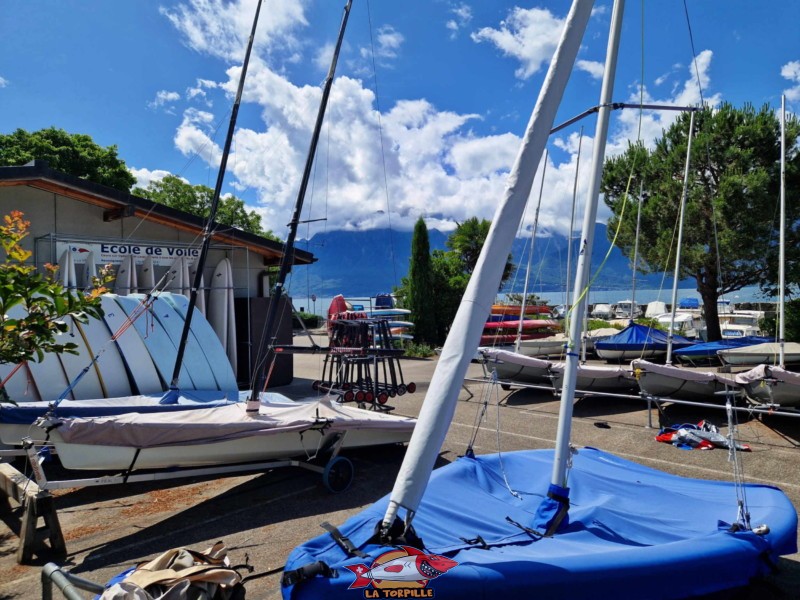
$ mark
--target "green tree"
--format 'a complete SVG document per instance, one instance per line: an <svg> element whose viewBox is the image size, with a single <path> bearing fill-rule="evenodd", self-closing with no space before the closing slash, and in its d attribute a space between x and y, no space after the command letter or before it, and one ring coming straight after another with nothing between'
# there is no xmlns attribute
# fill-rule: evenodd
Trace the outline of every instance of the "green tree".
<svg viewBox="0 0 800 600"><path fill-rule="evenodd" d="M710 341L721 339L716 302L720 296L753 284L766 286L775 279L778 232L777 210L779 195L780 130L777 118L767 105L757 111L750 104L738 109L726 104L716 109L706 108L695 113L695 125L681 254L680 279L693 278L704 304ZM643 189L639 243L640 270L644 272L671 271L674 267L674 243L682 192L690 115L684 112L650 151L640 144L632 144L625 153L606 162L601 190L613 214L608 223L609 237L620 227L615 244L632 258L636 231L636 204L627 191ZM797 141L800 129L797 119L789 119L786 136L791 142L791 173L796 183L798 170ZM795 227L787 238L791 256L786 262L796 264L800 256L800 238ZM789 203L788 223L797 223L800 216L800 203Z"/></svg>
<svg viewBox="0 0 800 600"><path fill-rule="evenodd" d="M137 187L133 190L134 194L158 203L186 212L208 218L214 190L206 186L200 185L191 185L175 175L169 175L160 180L150 182L146 189ZM233 196L220 197L218 208L216 222L238 228L276 241L281 241L273 233L261 227L261 217L256 211L248 211L243 201Z"/></svg>
<svg viewBox="0 0 800 600"><path fill-rule="evenodd" d="M0 166L21 166L35 159L47 161L51 168L100 184L128 192L135 183L135 178L128 169L124 161L117 156L117 147L114 145L104 148L96 144L89 135L67 133L62 129L53 127L33 132L17 129L14 133L0 136Z"/></svg>
<svg viewBox="0 0 800 600"><path fill-rule="evenodd" d="M442 345L446 338L456 314L469 280L470 274L464 271L461 259L454 251L447 252L440 250L435 250L432 254L434 310L436 326L437 344Z"/></svg>
<svg viewBox="0 0 800 600"><path fill-rule="evenodd" d="M67 290L53 278L58 268L46 264L49 274L42 273L26 262L32 253L20 246L21 240L28 235L29 223L20 211L14 211L5 217L0 228L0 243L5 253L5 261L0 264L0 362L15 364L32 360L41 363L45 354L66 352L77 354L77 346L72 343L59 343L55 335L68 331L68 324L64 318L70 316L85 323L89 317L103 318L99 295L107 290L102 285L112 278L103 274L88 293L75 293ZM5 389L0 389L0 399L8 399Z"/></svg>
<svg viewBox="0 0 800 600"><path fill-rule="evenodd" d="M415 225L412 241L411 254L408 277L408 287L406 297L406 307L412 311L412 317L415 323L414 332L414 342L432 344L437 342L435 317L433 309L436 303L433 286L433 278L428 231L424 220L420 217Z"/></svg>
<svg viewBox="0 0 800 600"><path fill-rule="evenodd" d="M433 300L428 304L428 311L434 316L437 344L442 344L445 339L456 314L470 277L489 231L490 225L489 221L472 218L457 226L446 242L449 251L434 250L431 256L432 282L431 287ZM402 279L401 286L395 289L395 293L407 308L413 300L413 283L410 276ZM503 277L503 282L509 277L514 267L509 254Z"/></svg>
<svg viewBox="0 0 800 600"><path fill-rule="evenodd" d="M465 272L471 274L474 269L490 229L491 222L485 219L480 220L475 216L457 225L456 230L447 238L446 246L458 256ZM509 255L502 277L501 284L509 278L514 268L511 255Z"/></svg>

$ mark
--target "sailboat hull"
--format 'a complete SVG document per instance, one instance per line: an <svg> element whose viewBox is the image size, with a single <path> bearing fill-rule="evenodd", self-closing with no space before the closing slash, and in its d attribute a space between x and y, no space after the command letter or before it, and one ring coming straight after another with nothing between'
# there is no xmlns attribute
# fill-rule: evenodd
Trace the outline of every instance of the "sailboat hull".
<svg viewBox="0 0 800 600"><path fill-rule="evenodd" d="M724 402L729 394L741 394L740 387L732 375L707 371L687 369L670 365L661 365L635 359L631 364L641 391L647 395L662 398L676 398L703 401L716 401Z"/></svg>
<svg viewBox="0 0 800 600"><path fill-rule="evenodd" d="M461 459L434 472L413 525L426 546L414 555L414 549L380 546L370 539L387 506L388 496L338 527L366 557L349 556L326 533L293 550L285 567L287 574L311 562L324 561L339 577L318 576L283 588L284 598L386 598L390 597L595 599L604 592L623 599L672 599L712 593L746 585L752 578L769 573L769 559L796 551L797 515L789 499L775 487L748 484L747 495L753 524L767 524L770 532L762 536L750 531L732 531L727 523L737 515L733 483L682 478L660 472L592 448L583 448L575 455L570 473L571 503L569 522L553 537L543 538L519 526L531 527L550 475L554 452L547 450L526 451ZM421 568L422 575L412 582L381 580L370 574L390 570L382 566L389 558L397 562L398 552L420 557L417 564L441 565L436 570ZM513 496L503 481L523 482ZM357 580L363 592L353 589Z"/></svg>
<svg viewBox="0 0 800 600"><path fill-rule="evenodd" d="M318 450L327 447L344 433L342 448L354 448L408 442L415 424L414 419L341 405L327 396L305 401L262 401L258 414L247 414L245 402L173 412L131 413L101 417L67 417L58 419L59 426L51 432L50 443L54 445L63 466L68 469L89 470L161 469L165 468L231 464L284 458L313 456Z"/></svg>

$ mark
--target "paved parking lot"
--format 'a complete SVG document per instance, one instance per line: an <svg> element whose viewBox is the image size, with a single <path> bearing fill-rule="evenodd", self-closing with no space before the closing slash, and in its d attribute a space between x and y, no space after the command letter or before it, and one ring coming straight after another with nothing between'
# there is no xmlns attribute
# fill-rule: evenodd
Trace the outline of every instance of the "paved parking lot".
<svg viewBox="0 0 800 600"><path fill-rule="evenodd" d="M221 539L226 543L233 563L250 563L258 574L280 568L289 552L298 544L322 532L321 521L338 524L390 491L403 455L403 447L388 447L348 453L356 468L355 482L347 492L334 495L325 490L317 473L290 468L232 476L63 490L55 496L69 555L60 563L80 576L101 583L127 567L179 545L201 550ZM464 452L485 398L489 404L474 446L477 453L553 447L559 404L551 392L525 389L504 390L475 381L484 374L480 365L472 364L461 393L455 416L439 459L443 465ZM649 466L691 477L731 479L731 468L726 450L682 451L654 440L656 430L647 428L649 415L657 428L660 414L639 399L613 399L594 397L576 401L573 429L573 444L595 446ZM800 507L800 419L769 416L757 418L741 416L740 439L754 450L742 456L747 481L776 484ZM35 565L17 565L15 558L18 538L8 525L19 512L3 513L0 528L0 600L33 600L41 597L40 568L50 557L36 557ZM782 560L779 574L745 592L744 598L800 598L800 554ZM418 383L418 392L394 399L397 414L417 415L437 359L408 360L402 360L405 381ZM323 361L320 355L296 355L294 384L277 390L291 396L311 393L311 381L319 377ZM697 422L704 418L724 426L724 413L710 408L666 406L662 418L666 423ZM248 598L267 599L280 598L278 573L248 582Z"/></svg>

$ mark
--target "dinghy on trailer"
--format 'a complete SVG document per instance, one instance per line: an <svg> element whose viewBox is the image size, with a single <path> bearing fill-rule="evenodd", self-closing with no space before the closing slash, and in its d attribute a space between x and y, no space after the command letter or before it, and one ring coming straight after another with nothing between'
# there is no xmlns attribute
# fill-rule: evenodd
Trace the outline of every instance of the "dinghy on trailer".
<svg viewBox="0 0 800 600"><path fill-rule="evenodd" d="M510 178L503 202L499 206L432 379L417 425L391 494L337 527L297 547L287 560L281 585L284 599L375 597L474 598L478 597L591 599L606 593L622 599L673 598L715 593L747 584L752 578L768 573L778 556L796 552L797 515L787 496L774 487L681 478L641 466L593 448L571 449L569 440L581 331L579 319L572 320L555 450L522 451L483 456L471 453L444 468L433 470L454 413L462 383L529 196L533 178L592 9L591 0L574 0ZM616 0L611 18L612 25L595 137L594 166L583 224L575 290L587 290L591 252L624 0ZM379 579L388 564L399 574L412 564L418 567L414 577ZM577 294L575 314L583 314L587 294Z"/></svg>
<svg viewBox="0 0 800 600"><path fill-rule="evenodd" d="M72 469L116 469L190 467L201 465L223 466L254 461L301 456L306 462L289 461L285 463L321 471L329 484L334 466L345 464L332 487L339 492L352 480L352 464L336 454L340 448L402 443L408 440L416 420L408 418L366 411L337 404L329 397L290 401L264 395L267 365L263 356L257 382L250 390L239 394L239 402L188 411L158 412L128 412L108 416L76 417L57 415L42 422L65 465ZM181 381L191 386L194 382L183 360L188 341L193 338L191 323L199 291L204 259L209 247L225 164L232 140L236 109L234 109L196 273L177 348L161 320L154 318L148 331L135 320L132 327L151 338L147 344L162 377L170 386L163 399L179 397L184 393ZM282 257L281 268L265 325L265 347L273 347L274 320L289 262L294 258L292 243L296 230L296 220ZM163 301L154 296L140 302L135 298L111 297L132 317L135 313L133 302L146 307L150 300L157 305ZM325 99L329 93L350 5L348 3L326 86ZM223 258L222 265L228 284L220 287L230 299L232 293L231 267L229 260ZM333 456L324 469L306 464L310 458L329 455ZM227 355L231 357L232 312L227 313L228 332L216 343L228 340ZM241 101L247 58L242 70L235 106ZM318 139L325 104L323 100L313 139ZM179 316L172 306L161 305L164 314ZM304 192L305 180L298 196L298 212ZM194 354L201 364L207 359L199 353ZM165 361L175 365L170 376ZM218 395L226 395L225 391L211 390ZM308 157L309 164L314 155L313 147ZM262 464L261 468L281 465Z"/></svg>

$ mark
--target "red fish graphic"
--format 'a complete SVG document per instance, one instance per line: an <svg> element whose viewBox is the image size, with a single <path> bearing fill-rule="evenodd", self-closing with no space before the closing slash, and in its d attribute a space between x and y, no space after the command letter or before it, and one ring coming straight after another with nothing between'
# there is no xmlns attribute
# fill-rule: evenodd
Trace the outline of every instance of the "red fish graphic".
<svg viewBox="0 0 800 600"><path fill-rule="evenodd" d="M400 546L406 555L393 558L382 563L380 556L373 562L371 568L364 564L345 566L356 576L356 580L350 585L349 589L366 587L375 582L396 582L400 584L404 582L422 584L438 577L458 565L457 562L443 556L431 554L426 554L412 547ZM397 550L389 552L384 554L396 554Z"/></svg>

